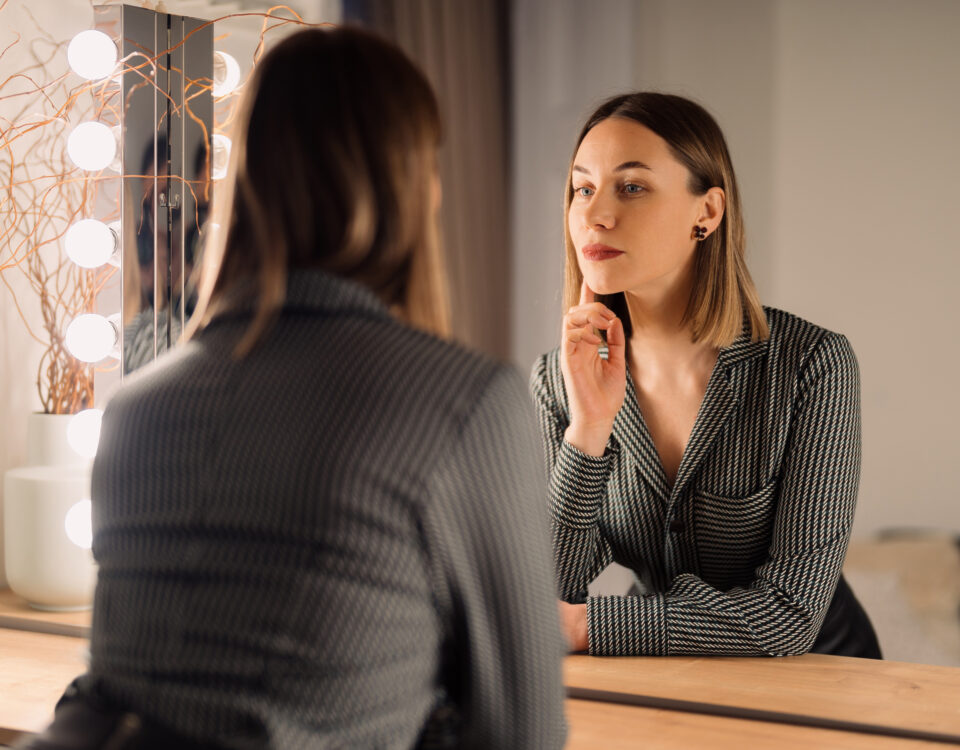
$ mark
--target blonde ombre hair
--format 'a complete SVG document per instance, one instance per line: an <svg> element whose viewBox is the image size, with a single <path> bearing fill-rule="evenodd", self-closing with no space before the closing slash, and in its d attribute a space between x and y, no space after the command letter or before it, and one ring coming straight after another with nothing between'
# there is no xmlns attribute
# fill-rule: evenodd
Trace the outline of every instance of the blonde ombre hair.
<svg viewBox="0 0 960 750"><path fill-rule="evenodd" d="M703 195L712 187L720 187L725 193L725 210L720 225L703 241L697 243L694 284L684 317L695 341L703 341L720 348L730 345L749 326L751 341L769 338L769 326L744 258L745 244L742 208L733 167L722 132L708 112L694 102L678 96L651 92L638 92L614 97L602 104L589 118L578 137L568 171L564 211L566 258L565 264L564 311L578 303L583 278L568 226L569 209L573 195L572 169L580 144L591 129L604 120L614 117L632 120L648 128L666 141L676 159L689 169L689 190L695 195ZM596 297L621 318L627 340L633 331L624 294L620 292Z"/></svg>
<svg viewBox="0 0 960 750"><path fill-rule="evenodd" d="M253 307L253 319L236 349L237 357L247 354L264 335L284 304L289 270L314 267L360 283L369 288L404 321L444 337L449 334L449 302L443 256L439 245L434 196L441 129L437 102L427 79L399 49L369 32L345 28L301 30L281 42L260 60L244 95L236 125L227 179L218 187L213 214L214 230L206 245L200 273L198 303L184 337L189 338L224 310Z"/></svg>

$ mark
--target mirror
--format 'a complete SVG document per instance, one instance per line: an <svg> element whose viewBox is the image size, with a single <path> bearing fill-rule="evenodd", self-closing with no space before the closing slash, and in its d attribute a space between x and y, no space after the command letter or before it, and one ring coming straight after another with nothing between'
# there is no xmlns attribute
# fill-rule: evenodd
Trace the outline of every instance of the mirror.
<svg viewBox="0 0 960 750"><path fill-rule="evenodd" d="M176 342L193 308L195 293L190 284L191 271L196 264L212 195L211 171L213 123L213 23L131 6L102 6L97 9L97 25L118 40L123 67L120 124L122 136L122 331L121 336L122 370L124 375L150 362Z"/></svg>

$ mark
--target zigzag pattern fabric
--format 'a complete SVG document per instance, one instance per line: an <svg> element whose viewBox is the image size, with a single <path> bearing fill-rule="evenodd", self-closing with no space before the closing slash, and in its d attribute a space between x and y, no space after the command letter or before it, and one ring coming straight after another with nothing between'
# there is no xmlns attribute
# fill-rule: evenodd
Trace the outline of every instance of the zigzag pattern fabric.
<svg viewBox="0 0 960 750"><path fill-rule="evenodd" d="M839 580L853 519L860 473L861 437L858 364L847 339L784 312L765 307L772 335L768 341L751 342L747 330L719 355L673 486L669 483L642 416L628 367L626 396L603 457L590 457L563 440L570 416L557 349L540 357L532 370L531 389L538 411L549 476L548 492L560 597L569 602L587 602L589 653L597 655L788 655L808 652L816 639ZM646 592L638 596L587 596L587 585L613 560L635 571Z"/></svg>

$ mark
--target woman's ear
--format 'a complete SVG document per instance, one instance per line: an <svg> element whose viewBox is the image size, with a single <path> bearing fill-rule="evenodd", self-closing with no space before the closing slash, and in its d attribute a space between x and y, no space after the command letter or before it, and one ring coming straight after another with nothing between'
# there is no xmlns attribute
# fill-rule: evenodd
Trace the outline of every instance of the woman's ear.
<svg viewBox="0 0 960 750"><path fill-rule="evenodd" d="M697 224L706 228L708 235L715 231L719 225L723 217L725 208L725 194L722 188L716 187L712 187L702 196L701 203L700 214L697 219Z"/></svg>

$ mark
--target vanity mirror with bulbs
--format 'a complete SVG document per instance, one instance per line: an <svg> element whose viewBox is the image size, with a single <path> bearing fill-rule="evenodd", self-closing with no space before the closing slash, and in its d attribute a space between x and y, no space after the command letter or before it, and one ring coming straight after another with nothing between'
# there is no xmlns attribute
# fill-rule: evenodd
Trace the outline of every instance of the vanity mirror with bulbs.
<svg viewBox="0 0 960 750"><path fill-rule="evenodd" d="M213 51L214 23L128 5L95 6L93 27L79 32L68 45L67 60L74 74L89 82L92 103L67 135L66 154L80 172L90 201L63 234L62 247L69 259L97 279L94 309L75 316L65 330L64 343L73 357L93 365L95 404L75 415L32 415L27 442L39 446L27 456L28 467L5 472L5 554L7 579L12 589L34 607L57 610L89 607L95 574L90 548L89 462L96 452L102 406L124 376L147 364L176 343L195 302L190 274L198 261L212 195L213 179L225 171L230 141L214 132L214 99L238 86L241 70L233 58Z"/></svg>

